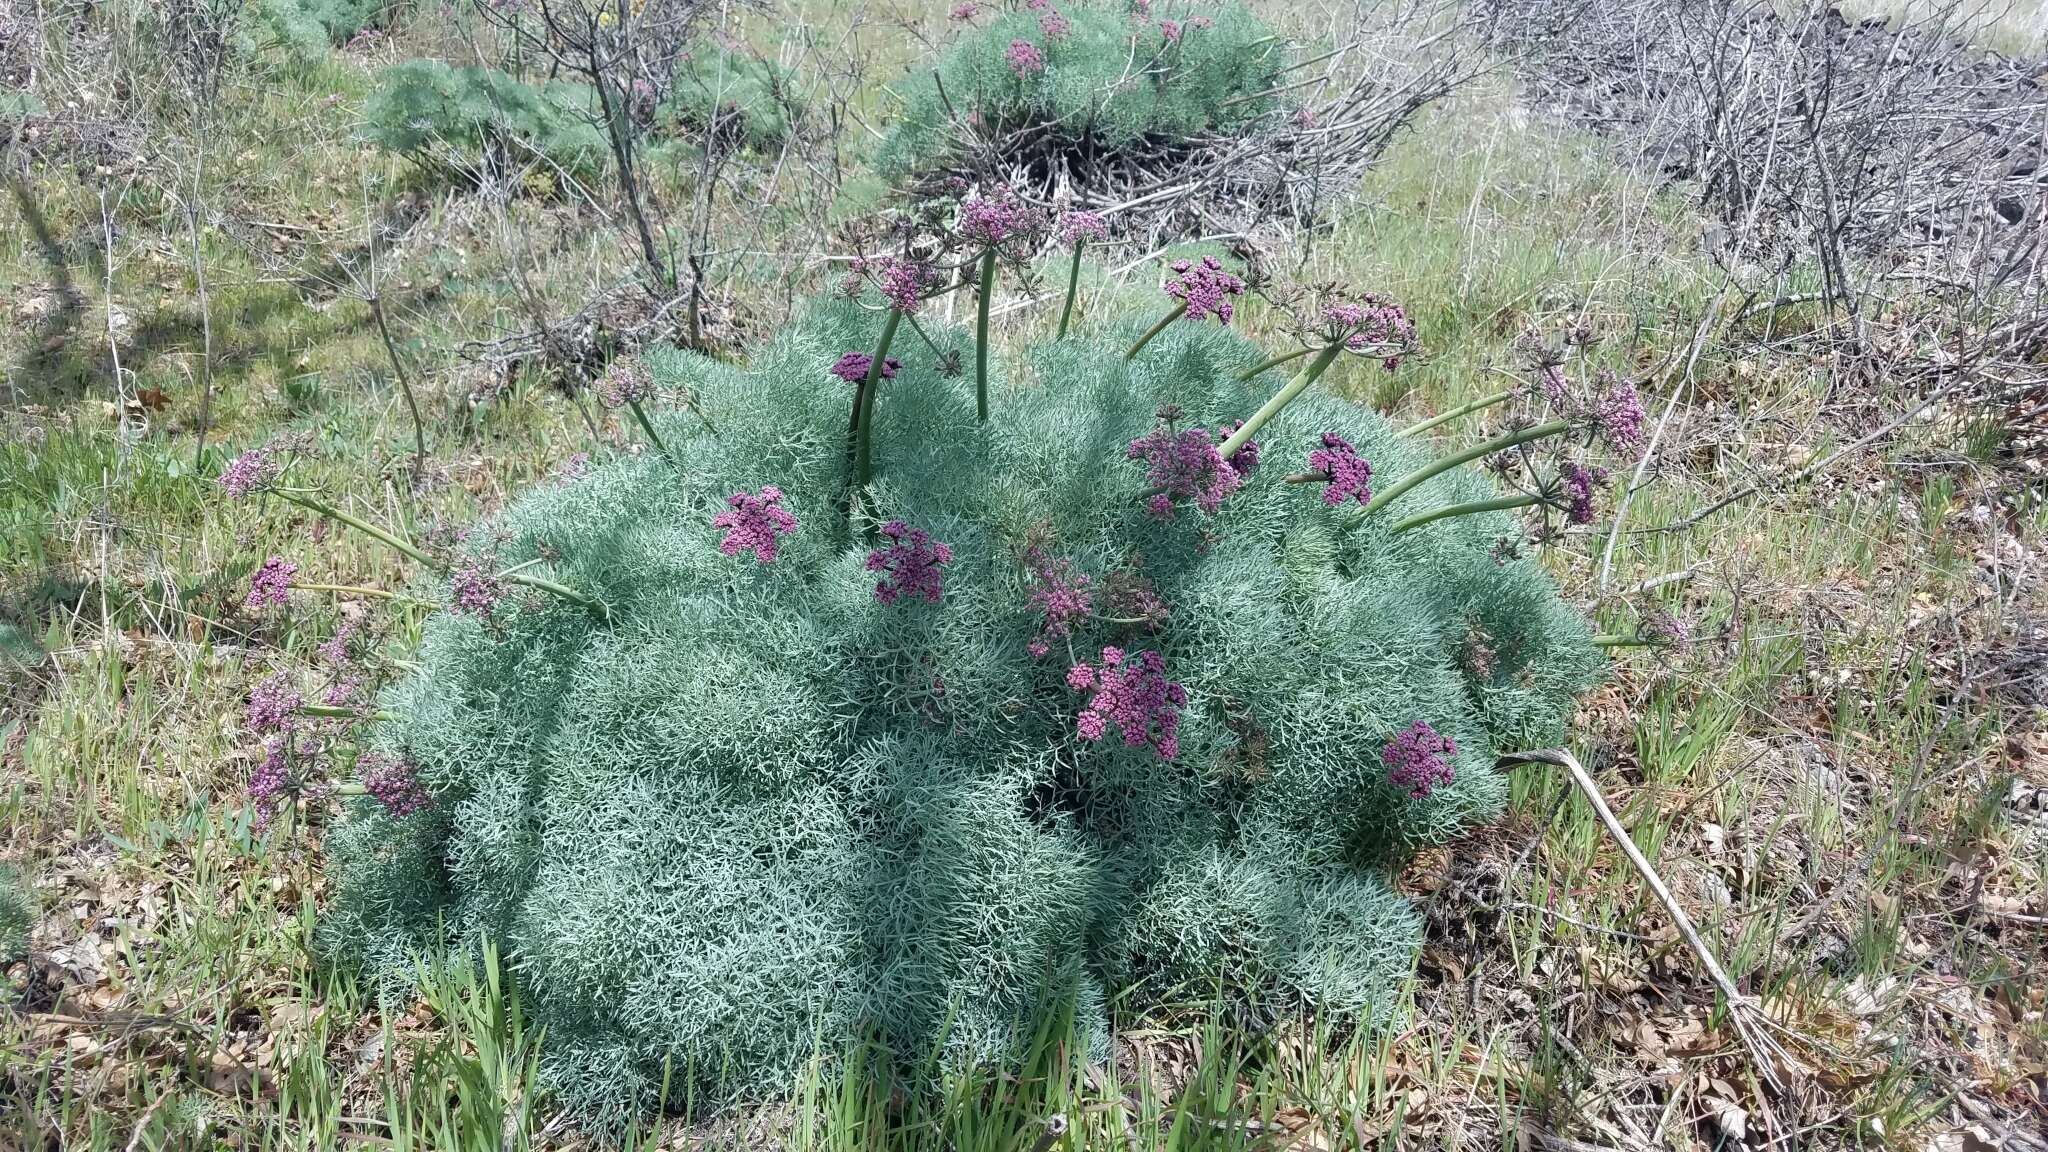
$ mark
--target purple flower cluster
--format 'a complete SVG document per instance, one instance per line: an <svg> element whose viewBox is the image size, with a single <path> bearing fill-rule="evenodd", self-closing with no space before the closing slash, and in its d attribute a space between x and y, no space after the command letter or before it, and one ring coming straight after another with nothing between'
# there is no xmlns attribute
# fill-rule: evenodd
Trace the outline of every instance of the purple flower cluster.
<svg viewBox="0 0 2048 1152"><path fill-rule="evenodd" d="M1020 79L1043 71L1045 67L1044 55L1039 48L1028 40L1014 39L1005 51L1004 59Z"/></svg>
<svg viewBox="0 0 2048 1152"><path fill-rule="evenodd" d="M610 362L599 383L599 399L606 408L615 409L646 399L654 393L653 378L644 365L636 359L621 357Z"/></svg>
<svg viewBox="0 0 2048 1152"><path fill-rule="evenodd" d="M958 231L969 239L986 247L993 247L1019 235L1038 231L1043 226L1039 214L1030 207L1004 192L986 196L970 196L962 202L959 210Z"/></svg>
<svg viewBox="0 0 2048 1152"><path fill-rule="evenodd" d="M1310 470L1328 480L1323 495L1324 502L1333 507L1341 505L1348 500L1354 500L1361 505L1369 504L1372 494L1369 484L1372 473L1372 465L1358 454L1350 442L1333 432L1326 432L1321 435L1322 448L1311 451L1308 460Z"/></svg>
<svg viewBox="0 0 2048 1152"><path fill-rule="evenodd" d="M938 604L942 597L942 574L940 566L952 562L953 552L948 544L933 541L925 530L909 528L902 520L891 520L881 528L881 534L891 542L886 547L870 551L866 561L867 571L886 573L875 587L875 598L880 604L893 605L901 597L921 598L928 603Z"/></svg>
<svg viewBox="0 0 2048 1152"><path fill-rule="evenodd" d="M1046 7L1040 15L1040 30L1048 42L1057 42L1067 37L1071 32L1071 22L1062 14L1055 9Z"/></svg>
<svg viewBox="0 0 2048 1152"><path fill-rule="evenodd" d="M977 4L971 3L961 3L954 6L951 12L951 19L958 21L969 21L976 17L980 10Z"/></svg>
<svg viewBox="0 0 2048 1152"><path fill-rule="evenodd" d="M380 802L393 817L403 818L432 805L433 797L418 780L415 766L410 759L370 753L359 760L358 769L366 792Z"/></svg>
<svg viewBox="0 0 2048 1152"><path fill-rule="evenodd" d="M1179 258L1168 265L1174 276L1163 283L1162 288L1170 297L1186 302L1186 317L1197 320L1213 314L1221 323L1228 323L1233 318L1234 306L1228 297L1243 294L1246 285L1242 279L1226 271L1215 256L1203 256L1198 263Z"/></svg>
<svg viewBox="0 0 2048 1152"><path fill-rule="evenodd" d="M1399 304L1373 293L1365 293L1356 300L1336 300L1324 306L1324 317L1329 326L1329 339L1343 341L1347 349L1355 353L1383 353L1383 368L1391 372L1398 367L1401 359L1400 350L1413 345L1415 337L1415 326Z"/></svg>
<svg viewBox="0 0 2048 1152"><path fill-rule="evenodd" d="M1076 719L1076 732L1083 740L1100 741L1114 724L1127 747L1138 748L1149 744L1163 760L1173 760L1178 754L1179 709L1188 700L1183 685L1165 679L1165 659L1156 651L1144 651L1128 662L1121 648L1104 647L1098 665L1076 664L1067 673L1066 682L1071 689L1093 693Z"/></svg>
<svg viewBox="0 0 2048 1152"><path fill-rule="evenodd" d="M457 614L473 616L487 621L506 594L505 583L482 562L473 562L451 572L449 580L449 610Z"/></svg>
<svg viewBox="0 0 2048 1152"><path fill-rule="evenodd" d="M1606 377L1607 388L1593 406L1592 419L1602 435L1617 452L1630 452L1641 443L1646 413L1638 390L1632 382L1614 379L1609 373Z"/></svg>
<svg viewBox="0 0 2048 1152"><path fill-rule="evenodd" d="M871 274L875 279L883 296L897 309L907 314L916 313L926 292L938 286L944 277L938 271L925 264L900 257L882 256L858 258L852 262L851 269L856 287L861 274Z"/></svg>
<svg viewBox="0 0 2048 1152"><path fill-rule="evenodd" d="M1564 489L1567 498L1566 517L1571 524L1590 524L1594 517L1594 492L1605 484L1608 474L1605 468L1588 469L1577 463L1567 463L1563 470Z"/></svg>
<svg viewBox="0 0 2048 1152"><path fill-rule="evenodd" d="M1394 786L1407 789L1412 799L1426 799L1436 788L1449 785L1456 776L1449 759L1457 753L1453 739L1438 733L1425 721L1418 721L1386 743L1382 753L1382 762L1389 770L1389 780Z"/></svg>
<svg viewBox="0 0 2048 1152"><path fill-rule="evenodd" d="M352 648L360 627L353 620L343 623L332 637L318 646L315 650L323 661L338 668L347 666L352 660Z"/></svg>
<svg viewBox="0 0 2048 1152"><path fill-rule="evenodd" d="M1087 620L1094 608L1089 576L1075 567L1069 560L1050 557L1041 542L1034 540L1025 548L1024 559L1030 591L1026 601L1042 618L1040 632L1027 643L1027 651L1035 658L1049 654L1051 642L1071 635L1079 624Z"/></svg>
<svg viewBox="0 0 2048 1152"><path fill-rule="evenodd" d="M240 498L268 489L279 478L283 470L283 463L268 448L258 447L244 452L231 462L217 481L232 496Z"/></svg>
<svg viewBox="0 0 2048 1152"><path fill-rule="evenodd" d="M1222 458L1208 429L1190 428L1177 432L1163 426L1127 444L1126 459L1145 461L1147 484L1158 490L1147 501L1148 510L1159 519L1172 519L1178 502L1191 500L1205 513L1215 515L1223 500L1243 484L1244 473Z"/></svg>
<svg viewBox="0 0 2048 1152"><path fill-rule="evenodd" d="M1107 225L1102 216L1096 213L1082 210L1068 210L1059 218L1058 231L1062 242L1070 246L1078 245L1087 239L1106 240L1108 236Z"/></svg>
<svg viewBox="0 0 2048 1152"><path fill-rule="evenodd" d="M1540 366L1538 373L1538 386L1548 404L1560 414L1568 413L1573 407L1572 391L1568 379L1558 364L1545 364Z"/></svg>
<svg viewBox="0 0 2048 1152"><path fill-rule="evenodd" d="M864 383L872 367L872 355L863 352L851 351L842 355L828 370L829 374L855 385ZM884 358L881 375L883 379L894 379L901 366L900 360L894 356Z"/></svg>
<svg viewBox="0 0 2048 1152"><path fill-rule="evenodd" d="M1126 566L1111 573L1107 582L1105 601L1106 615L1121 621L1137 621L1136 625L1155 632L1165 627L1170 615L1169 606L1157 593L1152 583L1141 572Z"/></svg>
<svg viewBox="0 0 2048 1152"><path fill-rule="evenodd" d="M1655 643L1683 648L1691 641L1691 627L1686 621L1659 604L1646 608L1637 633L1642 639Z"/></svg>
<svg viewBox="0 0 2048 1152"><path fill-rule="evenodd" d="M281 672L264 678L250 694L246 710L246 721L250 729L258 733L283 733L295 726L303 699L286 674Z"/></svg>
<svg viewBox="0 0 2048 1152"><path fill-rule="evenodd" d="M245 602L248 608L260 608L266 605L285 605L299 565L277 554L266 559L252 578L250 590Z"/></svg>
<svg viewBox="0 0 2048 1152"><path fill-rule="evenodd" d="M1169 19L1161 19L1158 24L1159 30L1167 42L1178 43L1182 37L1182 27L1179 22Z"/></svg>
<svg viewBox="0 0 2048 1152"><path fill-rule="evenodd" d="M750 549L760 563L773 563L779 552L779 536L796 531L797 519L779 506L784 494L778 486L764 485L758 494L736 492L728 498L729 509L714 517L713 526L726 530L718 551L730 557Z"/></svg>
<svg viewBox="0 0 2048 1152"><path fill-rule="evenodd" d="M565 459L551 470L550 475L558 484L566 484L589 473L592 464L589 452L576 452Z"/></svg>
<svg viewBox="0 0 2048 1152"><path fill-rule="evenodd" d="M287 742L282 735L271 737L265 741L265 757L251 773L247 785L248 797L257 808L257 823L259 827L267 823L273 807L291 791L291 776L288 763Z"/></svg>

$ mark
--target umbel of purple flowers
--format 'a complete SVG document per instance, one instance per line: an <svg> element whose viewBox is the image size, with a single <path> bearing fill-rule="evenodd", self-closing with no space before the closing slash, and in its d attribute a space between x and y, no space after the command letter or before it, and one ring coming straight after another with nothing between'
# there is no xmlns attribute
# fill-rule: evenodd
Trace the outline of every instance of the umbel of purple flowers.
<svg viewBox="0 0 2048 1152"><path fill-rule="evenodd" d="M1065 681L1072 690L1089 692L1089 700L1076 719L1076 734L1090 742L1102 740L1112 726L1118 730L1126 747L1139 748L1150 745L1160 758L1172 761L1178 754L1179 709L1188 701L1183 685L1166 679L1164 658L1156 651L1143 651L1132 660L1118 647L1103 647L1098 664L1078 663L1070 668Z"/></svg>
<svg viewBox="0 0 2048 1152"><path fill-rule="evenodd" d="M1419 720L1390 740L1382 752L1382 761L1389 771L1389 782L1398 788L1406 789L1413 800L1428 798L1436 788L1449 785L1456 778L1450 759L1456 754L1456 745L1452 739L1435 731L1429 723Z"/></svg>
<svg viewBox="0 0 2048 1152"><path fill-rule="evenodd" d="M866 560L867 571L885 573L874 589L878 603L891 606L904 596L937 605L942 599L942 566L953 561L953 551L948 544L932 541L927 531L908 527L902 520L890 520L879 531L888 542L885 546L871 551Z"/></svg>
<svg viewBox="0 0 2048 1152"><path fill-rule="evenodd" d="M785 495L777 485L766 485L756 494L735 491L727 500L728 508L713 518L713 526L725 530L718 549L728 557L751 551L757 561L764 564L774 562L779 552L779 537L796 531L799 522L792 514L779 506Z"/></svg>

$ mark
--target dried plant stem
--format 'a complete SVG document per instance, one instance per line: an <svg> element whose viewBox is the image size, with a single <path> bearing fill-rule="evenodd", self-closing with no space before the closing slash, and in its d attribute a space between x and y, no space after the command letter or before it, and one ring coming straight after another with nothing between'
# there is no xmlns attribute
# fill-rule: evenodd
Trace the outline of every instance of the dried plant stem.
<svg viewBox="0 0 2048 1152"><path fill-rule="evenodd" d="M1399 439L1421 434L1465 415L1491 407L1512 399L1518 392L1513 389L1507 389L1480 398L1446 411L1436 416L1404 428L1395 434Z"/></svg>
<svg viewBox="0 0 2048 1152"><path fill-rule="evenodd" d="M1187 305L1186 301L1180 301L1128 349L1124 356L1127 361L1134 359L1143 348L1169 325L1180 318L1186 313Z"/></svg>
<svg viewBox="0 0 2048 1152"><path fill-rule="evenodd" d="M1324 347L1313 361L1278 391L1219 446L1218 452L1223 459L1228 460L1254 435L1268 422L1292 402L1311 384L1323 374L1344 348L1340 341Z"/></svg>
<svg viewBox="0 0 2048 1152"><path fill-rule="evenodd" d="M1681 934L1727 1002L1734 1027L1751 1054L1762 1079L1775 1090L1783 1088L1778 1071L1779 1064L1794 1066L1790 1056L1764 1029L1774 1026L1754 999L1741 993L1662 879L1607 804L1595 781L1571 751L1562 748L1506 754L1498 759L1497 767L1508 768L1533 762L1563 767L1606 829L1676 925Z"/></svg>

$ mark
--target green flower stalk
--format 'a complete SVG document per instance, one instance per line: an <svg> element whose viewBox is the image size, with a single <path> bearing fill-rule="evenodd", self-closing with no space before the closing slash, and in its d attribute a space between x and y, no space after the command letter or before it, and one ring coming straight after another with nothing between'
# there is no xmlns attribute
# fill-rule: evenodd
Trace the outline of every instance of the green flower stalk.
<svg viewBox="0 0 2048 1152"><path fill-rule="evenodd" d="M1178 302L1156 323L1139 338L1126 352L1124 356L1125 361L1133 360L1145 346L1168 327L1171 323L1185 315L1188 309L1187 301L1183 300Z"/></svg>
<svg viewBox="0 0 2048 1152"><path fill-rule="evenodd" d="M396 718L394 713L383 711L364 713L356 709L343 706L301 704L297 710L303 715L326 718L356 718L378 722L390 721Z"/></svg>
<svg viewBox="0 0 2048 1152"><path fill-rule="evenodd" d="M1308 365L1277 392L1219 446L1218 452L1223 459L1228 460L1267 423L1281 412L1324 373L1344 348L1343 342L1326 345Z"/></svg>
<svg viewBox="0 0 2048 1152"><path fill-rule="evenodd" d="M1454 455L1436 460L1374 496L1370 502L1351 517L1346 526L1354 526L1429 479L1500 451L1567 432L1572 424L1565 420L1552 420L1497 437Z"/></svg>
<svg viewBox="0 0 2048 1152"><path fill-rule="evenodd" d="M1311 345L1267 359L1240 374L1237 378L1240 382L1248 382L1267 371L1280 366L1317 350Z"/></svg>
<svg viewBox="0 0 2048 1152"><path fill-rule="evenodd" d="M1508 389L1477 399L1444 412L1436 416L1401 429L1395 436L1402 438L1411 437L1428 431L1465 415L1485 409L1510 400L1517 394L1515 390Z"/></svg>
<svg viewBox="0 0 2048 1152"><path fill-rule="evenodd" d="M638 399L632 399L627 402L626 406L655 450L673 463L673 458L645 412Z"/></svg>
<svg viewBox="0 0 2048 1152"><path fill-rule="evenodd" d="M991 245L982 255L978 289L976 357L976 397L978 422L985 424L989 416L988 393L988 377L990 312L996 271L997 249Z"/></svg>
<svg viewBox="0 0 2048 1152"><path fill-rule="evenodd" d="M421 604L425 602L403 594L383 589L365 586L303 583L295 583L291 586L297 590L316 592L323 592L344 596L356 596L381 599L408 604Z"/></svg>
<svg viewBox="0 0 2048 1152"><path fill-rule="evenodd" d="M1066 336L1077 296L1079 274L1083 250L1090 236L1098 240L1107 240L1107 226L1099 214L1083 211L1069 211L1062 216L1059 225L1060 235L1072 248L1066 292L1056 338L1062 341Z"/></svg>
<svg viewBox="0 0 2048 1152"><path fill-rule="evenodd" d="M856 398L856 414L854 438L854 485L856 490L864 488L871 482L873 474L872 455L872 431L876 394L879 388L887 355L904 314L900 308L891 308L886 318L866 377Z"/></svg>
<svg viewBox="0 0 2048 1152"><path fill-rule="evenodd" d="M1511 496L1453 504L1409 517L1396 523L1390 532L1397 534L1443 519L1492 511L1500 511L1532 506L1544 502L1543 497L1527 494L1518 494Z"/></svg>
<svg viewBox="0 0 2048 1152"><path fill-rule="evenodd" d="M392 532L326 503L306 491L275 488L271 491L281 498L321 516L335 520L364 533L436 571L446 571L446 565Z"/></svg>

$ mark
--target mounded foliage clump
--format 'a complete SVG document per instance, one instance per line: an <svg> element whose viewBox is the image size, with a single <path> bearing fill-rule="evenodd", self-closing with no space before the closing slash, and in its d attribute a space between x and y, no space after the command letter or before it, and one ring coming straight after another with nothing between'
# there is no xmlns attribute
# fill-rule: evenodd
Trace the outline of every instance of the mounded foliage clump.
<svg viewBox="0 0 2048 1152"><path fill-rule="evenodd" d="M792 120L799 110L791 73L777 62L714 43L696 45L676 67L669 96L656 111L656 125L672 133L699 134L710 128L745 146L764 150L780 143L790 132Z"/></svg>
<svg viewBox="0 0 2048 1152"><path fill-rule="evenodd" d="M498 70L473 65L455 68L435 59L411 59L383 69L365 110L365 133L376 145L457 177L512 171L536 159L581 180L600 173L608 157L607 142L589 115L597 100L589 87L560 80L531 85Z"/></svg>
<svg viewBox="0 0 2048 1152"><path fill-rule="evenodd" d="M1237 381L1264 353L1221 326L1176 322L1131 361L1120 353L1140 328L1034 346L1019 376L990 382L991 419L978 424L973 380L944 373L941 356L972 357L971 340L927 318L875 403L872 483L848 517L850 385L827 372L846 352L874 349L882 316L859 302L820 300L744 369L681 353L654 362L656 377L692 395L693 409L650 415L664 448L532 490L468 535L469 561L505 568L545 555L548 578L604 602L604 615L546 595L431 618L412 675L384 692L377 752L408 759L434 803L402 816L365 799L325 843L338 889L323 930L331 955L403 983L420 952L488 935L510 956L545 1035L548 1083L588 1119L619 1118L694 1079L699 1098L778 1091L812 1055L876 1033L904 1050L1001 1055L1035 1007L1070 995L1101 1036L1110 996L1225 993L1270 1011L1305 1007L1370 1021L1389 1014L1419 942L1419 919L1386 878L1405 854L1496 813L1505 796L1494 753L1558 742L1574 696L1599 678L1605 661L1537 564L1493 551L1516 528L1498 513L1452 517L1400 534L1286 478L1333 432L1372 460L1376 483L1416 472L1430 457L1369 410L1311 391L1258 431L1260 465L1210 512L1187 500L1161 511L1132 443L1162 427L1215 429L1251 413L1281 382L1277 372ZM1174 723L1089 732L1087 677L1160 666ZM1455 741L1454 778L1429 791L1391 780L1385 750L1419 721ZM755 535L726 554L715 518L774 486L794 529ZM1486 479L1462 469L1432 478L1410 496L1419 508L1493 493ZM1052 591L1079 589L1089 610L1049 615Z"/></svg>
<svg viewBox="0 0 2048 1152"><path fill-rule="evenodd" d="M932 66L918 67L897 89L903 105L875 159L878 172L900 184L913 186L972 163L962 155L975 139L1001 142L1001 161L1050 187L1066 176L1091 184L1101 167L1128 158L1156 165L1192 148L1197 136L1238 136L1282 104L1270 91L1289 58L1284 42L1246 8L1234 2L1152 14L1119 0L1070 0L1036 7L986 8Z"/></svg>

